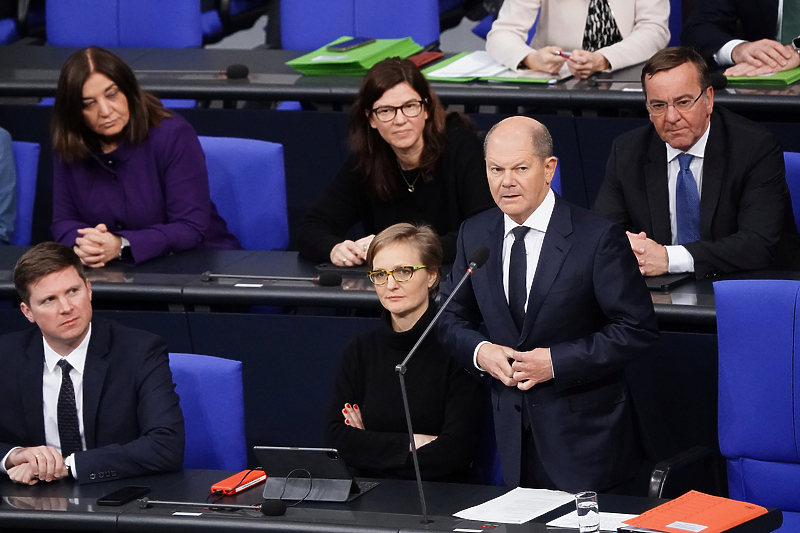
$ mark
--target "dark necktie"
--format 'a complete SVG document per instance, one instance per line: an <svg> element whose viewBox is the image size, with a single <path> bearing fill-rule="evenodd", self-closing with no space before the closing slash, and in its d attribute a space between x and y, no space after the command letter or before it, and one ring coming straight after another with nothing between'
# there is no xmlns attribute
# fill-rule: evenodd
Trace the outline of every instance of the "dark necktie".
<svg viewBox="0 0 800 533"><path fill-rule="evenodd" d="M783 0L783 8L781 30L781 43L785 45L791 43L793 39L800 36L800 3L796 0Z"/></svg>
<svg viewBox="0 0 800 533"><path fill-rule="evenodd" d="M678 174L676 189L676 208L678 244L700 241L700 201L696 182L690 167L690 163L693 158L692 154L683 154L677 155L680 167Z"/></svg>
<svg viewBox="0 0 800 533"><path fill-rule="evenodd" d="M63 358L57 364L61 368L62 374L62 382L58 398L57 411L57 417L60 443L62 456L66 458L72 453L82 451L82 446L73 383L69 375L70 371L73 367Z"/></svg>
<svg viewBox="0 0 800 533"><path fill-rule="evenodd" d="M525 314L525 305L527 298L526 276L527 272L527 262L525 242L525 236L530 228L523 226L518 226L512 230L514 237L514 242L511 249L509 267L508 296L509 308L513 319L519 331L521 331L523 326Z"/></svg>

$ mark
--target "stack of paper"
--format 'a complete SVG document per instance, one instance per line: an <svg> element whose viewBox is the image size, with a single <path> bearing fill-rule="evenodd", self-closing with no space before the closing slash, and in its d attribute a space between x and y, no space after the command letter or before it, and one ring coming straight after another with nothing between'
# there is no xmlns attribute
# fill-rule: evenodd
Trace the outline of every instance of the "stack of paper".
<svg viewBox="0 0 800 533"><path fill-rule="evenodd" d="M414 42L410 37L399 39L378 39L373 43L345 52L331 52L326 48L331 45L351 38L344 36L314 51L295 59L289 61L285 64L306 75L364 75L368 69L385 58L398 56L402 58L408 57L420 51L422 47Z"/></svg>
<svg viewBox="0 0 800 533"><path fill-rule="evenodd" d="M559 73L555 75L527 70L517 71L512 70L494 61L487 51L477 51L473 52L463 52L453 57L422 70L426 77L432 81L466 82L478 79L489 81L506 81L536 83L554 83L571 75L565 63Z"/></svg>
<svg viewBox="0 0 800 533"><path fill-rule="evenodd" d="M729 84L746 84L769 85L789 85L800 80L800 67L792 69L762 76L727 76Z"/></svg>
<svg viewBox="0 0 800 533"><path fill-rule="evenodd" d="M566 504L574 501L574 496L565 492L540 489L520 488L519 487L499 497L474 507L469 508L454 514L455 517L473 521L521 524Z"/></svg>

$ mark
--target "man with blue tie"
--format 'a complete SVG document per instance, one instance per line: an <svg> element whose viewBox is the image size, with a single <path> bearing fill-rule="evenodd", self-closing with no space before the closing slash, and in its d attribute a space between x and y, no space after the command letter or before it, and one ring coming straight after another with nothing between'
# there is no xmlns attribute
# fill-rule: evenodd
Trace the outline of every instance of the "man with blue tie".
<svg viewBox="0 0 800 533"><path fill-rule="evenodd" d="M693 272L697 280L723 273L768 268L791 268L796 259L799 241L786 180L782 149L778 140L765 128L723 109L714 109L714 93L706 64L700 55L688 48L668 48L657 53L644 65L641 77L651 124L624 134L614 141L607 166L605 179L594 205L594 210L627 230L629 239L643 275L652 276L668 273Z"/></svg>
<svg viewBox="0 0 800 533"><path fill-rule="evenodd" d="M491 377L493 418L504 479L507 485L575 491L586 490L612 491L628 489L638 465L639 451L624 372L628 363L645 352L658 336L651 298L631 253L623 230L595 214L567 203L549 188L556 166L550 134L543 125L528 117L511 117L491 128L484 145L489 188L498 207L464 221L459 233L456 260L441 295L447 299L467 269L470 252L483 245L489 249L489 260L464 283L440 317L439 341L470 371Z"/></svg>

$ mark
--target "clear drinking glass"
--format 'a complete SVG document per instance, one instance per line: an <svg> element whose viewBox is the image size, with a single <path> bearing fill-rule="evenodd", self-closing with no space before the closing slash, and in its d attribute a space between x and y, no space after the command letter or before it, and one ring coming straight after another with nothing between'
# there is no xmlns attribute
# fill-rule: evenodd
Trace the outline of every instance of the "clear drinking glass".
<svg viewBox="0 0 800 533"><path fill-rule="evenodd" d="M596 492L590 491L586 491L575 495L576 504L580 530L580 533L595 533L599 532L600 518Z"/></svg>

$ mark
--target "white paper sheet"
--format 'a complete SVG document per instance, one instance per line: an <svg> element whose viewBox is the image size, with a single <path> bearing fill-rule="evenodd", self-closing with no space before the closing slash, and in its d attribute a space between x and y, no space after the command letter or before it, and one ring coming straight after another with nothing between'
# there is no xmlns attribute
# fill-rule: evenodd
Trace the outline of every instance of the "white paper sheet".
<svg viewBox="0 0 800 533"><path fill-rule="evenodd" d="M429 73L429 77L442 78L483 77L496 75L506 70L506 67L494 61L487 51L475 51L465 56L442 68Z"/></svg>
<svg viewBox="0 0 800 533"><path fill-rule="evenodd" d="M600 529L603 531L610 531L615 532L618 528L623 526L622 522L635 517L639 515L616 513L608 513L600 512ZM548 526L579 529L579 523L576 509L571 512L545 524Z"/></svg>
<svg viewBox="0 0 800 533"><path fill-rule="evenodd" d="M574 501L574 495L562 491L522 488L517 487L504 495L474 507L468 508L453 515L461 519L487 522L521 524L548 512L564 504Z"/></svg>

